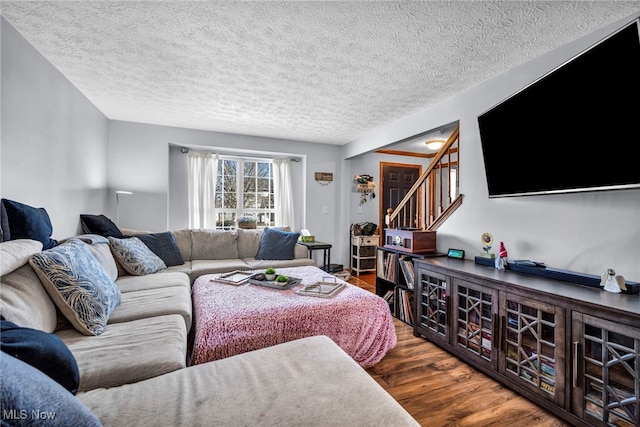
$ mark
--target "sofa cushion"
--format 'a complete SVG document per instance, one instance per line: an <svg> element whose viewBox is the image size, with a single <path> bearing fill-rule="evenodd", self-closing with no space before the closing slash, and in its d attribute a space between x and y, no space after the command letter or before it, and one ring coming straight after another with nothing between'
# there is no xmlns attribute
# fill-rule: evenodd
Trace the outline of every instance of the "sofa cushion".
<svg viewBox="0 0 640 427"><path fill-rule="evenodd" d="M299 232L288 232L270 228L265 228L262 235L258 252L255 257L257 260L292 260L295 256L295 246L299 238L300 234Z"/></svg>
<svg viewBox="0 0 640 427"><path fill-rule="evenodd" d="M107 237L111 237L122 238L123 236L121 231L116 224L103 214L98 215L84 214L80 214L81 225L84 233L95 234Z"/></svg>
<svg viewBox="0 0 640 427"><path fill-rule="evenodd" d="M183 272L162 270L162 274L158 274L141 276L120 276L115 282L120 289L122 293L133 292L142 290L155 289L178 286L190 290L191 286L189 276Z"/></svg>
<svg viewBox="0 0 640 427"><path fill-rule="evenodd" d="M260 245L261 237L262 239L263 230L261 229L250 230L246 229L237 229L238 237L237 241L238 251L238 258L254 258L258 252Z"/></svg>
<svg viewBox="0 0 640 427"><path fill-rule="evenodd" d="M2 374L2 408L3 412L2 425L23 425L72 426L98 427L102 425L92 412L80 401L58 383L34 367L1 351L0 354L0 370ZM12 409L13 420L8 419L5 414L9 414ZM45 423L41 416L48 416Z"/></svg>
<svg viewBox="0 0 640 427"><path fill-rule="evenodd" d="M236 230L224 230L202 229L191 230L192 246L191 260L210 260L233 259L237 259L238 255L237 240L238 234Z"/></svg>
<svg viewBox="0 0 640 427"><path fill-rule="evenodd" d="M11 240L22 239L30 239L40 241L43 245L43 249L48 249L56 246L59 243L51 237L53 230L51 222L47 211L43 208L37 208L8 199L1 199L7 214Z"/></svg>
<svg viewBox="0 0 640 427"><path fill-rule="evenodd" d="M120 239L109 237L109 244L114 256L120 264L128 273L139 276L154 273L167 268L163 260L151 251L139 238L135 237Z"/></svg>
<svg viewBox="0 0 640 427"><path fill-rule="evenodd" d="M9 320L19 325L49 332L55 331L57 327L57 316L56 307L33 268L27 263L18 269L6 275L1 277L0 308L0 314Z"/></svg>
<svg viewBox="0 0 640 427"><path fill-rule="evenodd" d="M186 274L189 278L191 279L192 271L192 262L190 261L185 261L185 263L179 266L175 266L169 267L165 270L162 271L162 273L173 273L178 272ZM190 283L192 282L192 279L191 281L190 279Z"/></svg>
<svg viewBox="0 0 640 427"><path fill-rule="evenodd" d="M30 256L41 251L43 246L41 242L35 240L23 239L19 239L0 243L0 277L8 274L22 266L28 262Z"/></svg>
<svg viewBox="0 0 640 427"><path fill-rule="evenodd" d="M72 329L55 332L70 349L77 361L80 372L79 392L97 388L109 388L150 378L186 367L187 333L184 319L179 314L141 319L123 323L109 324L100 336L91 337L85 336Z"/></svg>
<svg viewBox="0 0 640 427"><path fill-rule="evenodd" d="M169 374L117 388L94 390L79 396L80 400L98 416L105 426L113 425L146 426L149 419L160 419L167 425L204 426L390 426L398 427L419 426L415 419L364 370L339 347L325 336L313 336L183 369Z"/></svg>
<svg viewBox="0 0 640 427"><path fill-rule="evenodd" d="M96 258L82 241L75 239L70 239L57 247L32 255L29 261L53 301L64 315L78 331L88 335L98 335L102 333L110 314L120 302L120 290L108 276Z"/></svg>
<svg viewBox="0 0 640 427"><path fill-rule="evenodd" d="M306 257L301 258L295 258L291 260L257 260L253 258L246 258L242 260L250 269L255 270L263 270L267 268L271 267L275 269L282 268L294 267L309 266L315 266L316 264L314 260Z"/></svg>
<svg viewBox="0 0 640 427"><path fill-rule="evenodd" d="M159 233L137 234L135 237L139 238L148 248L160 258L161 258L167 267L185 264L172 231L166 231L168 232Z"/></svg>
<svg viewBox="0 0 640 427"><path fill-rule="evenodd" d="M180 229L178 230L174 230L173 233L177 245L180 251L182 258L185 262L192 260L192 246L191 229Z"/></svg>
<svg viewBox="0 0 640 427"><path fill-rule="evenodd" d="M73 394L77 392L79 381L79 371L75 358L60 338L53 334L35 329L22 327L1 318L0 323L0 350L36 368L50 377L68 390Z"/></svg>
<svg viewBox="0 0 640 427"><path fill-rule="evenodd" d="M41 330L52 333L56 327L56 307L42 285L36 273L28 262L30 256L41 251L42 246L41 242L30 240L13 240L0 243L0 259L2 267L2 274L0 286L0 314L10 321L22 326Z"/></svg>
<svg viewBox="0 0 640 427"><path fill-rule="evenodd" d="M140 319L173 314L178 314L183 317L187 331L191 330L192 318L192 312L191 293L190 289L183 286L167 287L127 292L122 294L122 303L114 310L109 319L109 323L122 323Z"/></svg>

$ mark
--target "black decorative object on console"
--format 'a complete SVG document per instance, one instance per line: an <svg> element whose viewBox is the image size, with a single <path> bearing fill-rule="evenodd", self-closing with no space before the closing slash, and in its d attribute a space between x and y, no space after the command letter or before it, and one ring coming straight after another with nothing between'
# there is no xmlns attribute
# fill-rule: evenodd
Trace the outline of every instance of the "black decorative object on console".
<svg viewBox="0 0 640 427"><path fill-rule="evenodd" d="M509 262L504 269L515 272L558 280L585 286L600 288L601 277L599 276L548 267L543 264L544 263L533 261L519 260L515 262ZM636 282L626 281L626 290L621 293L632 294L640 294L640 283ZM495 266L495 261L487 258L477 256L475 259L476 264L491 266Z"/></svg>

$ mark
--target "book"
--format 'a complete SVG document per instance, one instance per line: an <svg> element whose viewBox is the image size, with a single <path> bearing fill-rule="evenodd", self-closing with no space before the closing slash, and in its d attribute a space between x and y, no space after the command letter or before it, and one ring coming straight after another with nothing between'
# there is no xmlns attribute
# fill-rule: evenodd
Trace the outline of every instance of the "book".
<svg viewBox="0 0 640 427"><path fill-rule="evenodd" d="M409 258L404 257L400 259L400 264L401 270L405 279L406 284L409 289L414 289L414 274L413 267L414 269L413 261Z"/></svg>

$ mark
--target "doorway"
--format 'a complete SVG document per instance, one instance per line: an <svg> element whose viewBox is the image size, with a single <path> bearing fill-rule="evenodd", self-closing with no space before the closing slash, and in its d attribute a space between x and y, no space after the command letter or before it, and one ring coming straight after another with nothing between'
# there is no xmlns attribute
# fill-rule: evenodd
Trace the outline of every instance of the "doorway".
<svg viewBox="0 0 640 427"><path fill-rule="evenodd" d="M388 207L395 209L421 175L422 169L422 165L385 162L380 162L380 189L379 222L381 230L380 237L382 245L384 237L384 230L386 227L385 218ZM413 207L410 214L414 219L418 217L419 202L417 193L411 203Z"/></svg>

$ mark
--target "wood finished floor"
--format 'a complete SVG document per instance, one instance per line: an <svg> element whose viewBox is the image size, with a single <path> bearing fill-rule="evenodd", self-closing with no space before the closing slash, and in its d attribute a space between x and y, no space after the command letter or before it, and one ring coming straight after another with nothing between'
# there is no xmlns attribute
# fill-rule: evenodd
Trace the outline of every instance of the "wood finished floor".
<svg viewBox="0 0 640 427"><path fill-rule="evenodd" d="M453 426L466 426L481 427L490 426L565 427L570 425L533 403L490 378L428 341L413 335L413 328L395 318L397 341L396 347L388 352L382 361L366 370L391 395L424 427ZM375 274L362 274L354 277L349 282L375 293Z"/></svg>

